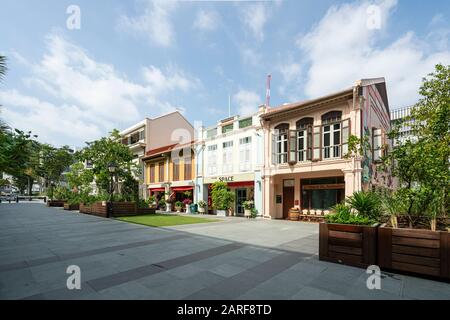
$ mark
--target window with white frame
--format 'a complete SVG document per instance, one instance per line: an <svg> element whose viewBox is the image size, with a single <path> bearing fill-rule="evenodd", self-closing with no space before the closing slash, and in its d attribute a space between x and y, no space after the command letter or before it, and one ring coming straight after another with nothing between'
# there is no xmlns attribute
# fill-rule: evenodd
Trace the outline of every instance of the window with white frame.
<svg viewBox="0 0 450 320"><path fill-rule="evenodd" d="M222 172L225 173L229 173L233 171L233 141L228 141L223 143L223 153Z"/></svg>
<svg viewBox="0 0 450 320"><path fill-rule="evenodd" d="M373 155L373 161L380 161L382 156L382 130L377 128L373 128L373 151L372 149Z"/></svg>
<svg viewBox="0 0 450 320"><path fill-rule="evenodd" d="M331 111L322 116L322 135L323 159L338 158L341 156L341 118L342 112L338 111Z"/></svg>
<svg viewBox="0 0 450 320"><path fill-rule="evenodd" d="M300 162L304 161L311 160L312 156L312 138L313 118L304 118L296 122L297 132L297 160Z"/></svg>
<svg viewBox="0 0 450 320"><path fill-rule="evenodd" d="M288 140L289 124L283 123L275 127L275 131L273 135L272 148L272 162L275 164L280 164L287 163L288 159Z"/></svg>
<svg viewBox="0 0 450 320"><path fill-rule="evenodd" d="M208 175L212 175L217 174L217 145L209 145L207 149L207 171Z"/></svg>
<svg viewBox="0 0 450 320"><path fill-rule="evenodd" d="M239 170L242 171L247 171L251 170L251 137L244 137L246 138L241 138L239 142Z"/></svg>

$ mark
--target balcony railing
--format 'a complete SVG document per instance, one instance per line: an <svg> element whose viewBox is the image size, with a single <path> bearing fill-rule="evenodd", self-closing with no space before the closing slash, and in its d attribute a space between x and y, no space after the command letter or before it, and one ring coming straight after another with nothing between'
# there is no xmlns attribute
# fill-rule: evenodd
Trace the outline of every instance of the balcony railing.
<svg viewBox="0 0 450 320"><path fill-rule="evenodd" d="M289 152L277 153L275 155L275 160L276 164L299 163L303 163L310 162L312 158L312 149L306 149L304 150L298 150L296 153L296 159L291 159L295 157L293 155L290 160L288 157ZM321 158L314 161L323 161L342 158L343 154L343 146L341 143L340 145L328 146L320 148L320 152Z"/></svg>

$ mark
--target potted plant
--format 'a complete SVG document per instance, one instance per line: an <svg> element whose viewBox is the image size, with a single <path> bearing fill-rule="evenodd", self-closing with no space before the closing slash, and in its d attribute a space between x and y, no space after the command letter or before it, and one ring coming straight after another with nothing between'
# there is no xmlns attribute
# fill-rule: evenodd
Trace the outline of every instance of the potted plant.
<svg viewBox="0 0 450 320"><path fill-rule="evenodd" d="M253 208L250 210L251 212L250 218L256 218L258 214L258 212L256 208Z"/></svg>
<svg viewBox="0 0 450 320"><path fill-rule="evenodd" d="M198 203L198 209L199 213L204 214L206 212L206 208L207 204L204 200L200 200Z"/></svg>
<svg viewBox="0 0 450 320"><path fill-rule="evenodd" d="M175 209L177 213L180 213L182 209L183 205L184 204L180 201L176 201L175 204Z"/></svg>
<svg viewBox="0 0 450 320"><path fill-rule="evenodd" d="M161 199L158 203L160 210L164 211L166 208L166 201L163 199Z"/></svg>
<svg viewBox="0 0 450 320"><path fill-rule="evenodd" d="M157 204L156 199L157 198L153 195L151 195L150 197L149 195L148 201L149 207L155 209L156 209Z"/></svg>
<svg viewBox="0 0 450 320"><path fill-rule="evenodd" d="M217 216L227 216L227 211L231 208L234 201L235 196L233 192L229 191L225 182L219 182L212 183L211 191L211 195L212 203L213 207L217 210Z"/></svg>
<svg viewBox="0 0 450 320"><path fill-rule="evenodd" d="M319 224L319 259L324 261L335 262L364 268L370 265L376 264L376 254L378 223L381 217L380 204L380 198L375 192L364 192L356 192L346 199L345 203L336 204L332 209L333 213L325 216L325 222Z"/></svg>
<svg viewBox="0 0 450 320"><path fill-rule="evenodd" d="M172 204L174 203L175 199L173 195L174 194L166 193L165 192L166 198L165 202L166 204L166 210L167 212L171 212L172 210Z"/></svg>
<svg viewBox="0 0 450 320"><path fill-rule="evenodd" d="M192 200L191 200L187 198L188 199L184 199L183 201L183 205L185 206L186 213L190 214L191 213L191 209L190 206L192 202Z"/></svg>
<svg viewBox="0 0 450 320"><path fill-rule="evenodd" d="M254 202L252 200L248 200L243 202L244 210L244 216L248 218L250 218L251 214L251 210L252 210L254 206Z"/></svg>

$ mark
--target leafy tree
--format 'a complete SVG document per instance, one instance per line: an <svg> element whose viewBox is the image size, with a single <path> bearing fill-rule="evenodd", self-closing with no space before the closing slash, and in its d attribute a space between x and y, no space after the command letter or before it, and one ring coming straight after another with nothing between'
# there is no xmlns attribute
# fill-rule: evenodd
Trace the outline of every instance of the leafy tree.
<svg viewBox="0 0 450 320"><path fill-rule="evenodd" d="M450 66L439 65L435 66L435 72L431 73L424 79L420 89L421 99L413 108L410 116L405 119L411 127L414 137L405 141L400 141L400 130L402 123L397 124L388 135L397 142L389 155L382 160L387 164L392 166L393 174L398 178L400 185L397 194L405 204L405 213L408 218L410 227L415 226L425 214L430 220L433 229L436 225L436 217L448 215L450 200Z"/></svg>
<svg viewBox="0 0 450 320"><path fill-rule="evenodd" d="M72 152L68 146L64 146L60 148L56 148L52 146L47 144L43 144L40 149L39 156L39 166L37 170L37 174L41 177L45 179L46 186L49 190L51 196L53 187L57 185L61 182L62 178L63 172L67 170L74 160Z"/></svg>
<svg viewBox="0 0 450 320"><path fill-rule="evenodd" d="M99 189L105 193L109 193L111 175L108 169L110 164L114 164L116 168L113 178L115 186L118 186L120 181L121 192L124 197L128 199L132 199L136 197L137 192L135 188L136 180L134 177L140 173L140 169L133 161L133 155L127 146L123 145L120 141L120 135L118 130L113 130L109 137L104 137L98 140L92 142L88 142L86 147L78 153L78 157L83 162L87 161L91 162L93 166L92 170L95 178L95 181ZM114 189L115 194L119 193L118 187Z"/></svg>
<svg viewBox="0 0 450 320"><path fill-rule="evenodd" d="M92 170L86 168L82 162L76 162L70 167L70 171L66 175L69 186L72 190L76 192L80 191L81 192L90 187L91 182L94 180L94 176Z"/></svg>

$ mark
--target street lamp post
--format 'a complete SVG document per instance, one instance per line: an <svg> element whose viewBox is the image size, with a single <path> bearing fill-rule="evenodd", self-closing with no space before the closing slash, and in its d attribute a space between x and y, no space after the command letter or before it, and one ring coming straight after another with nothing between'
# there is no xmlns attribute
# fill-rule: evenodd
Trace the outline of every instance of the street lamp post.
<svg viewBox="0 0 450 320"><path fill-rule="evenodd" d="M112 217L112 204L114 188L114 184L113 177L116 170L116 165L115 163L111 163L109 164L108 165L108 170L110 174L110 184L109 201L107 207L107 214L108 218Z"/></svg>

